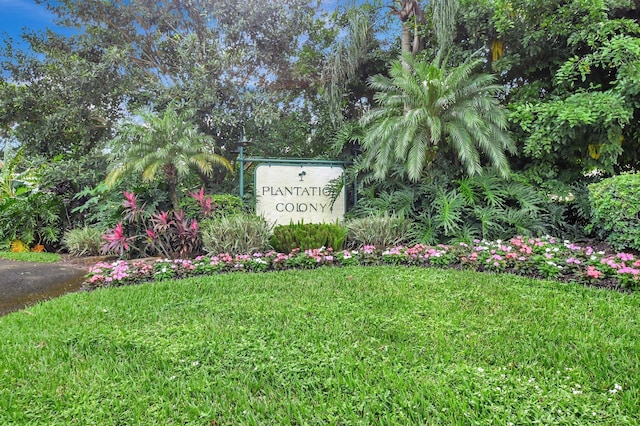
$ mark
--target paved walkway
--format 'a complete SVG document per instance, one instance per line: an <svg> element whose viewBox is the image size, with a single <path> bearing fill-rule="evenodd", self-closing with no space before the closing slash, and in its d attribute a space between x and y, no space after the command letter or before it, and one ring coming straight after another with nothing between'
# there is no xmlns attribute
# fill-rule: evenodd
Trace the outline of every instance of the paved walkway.
<svg viewBox="0 0 640 426"><path fill-rule="evenodd" d="M42 300L46 300L79 289L87 272L87 268L79 265L71 265L61 262L47 264L41 263L22 262L0 259L0 316L18 310Z"/></svg>

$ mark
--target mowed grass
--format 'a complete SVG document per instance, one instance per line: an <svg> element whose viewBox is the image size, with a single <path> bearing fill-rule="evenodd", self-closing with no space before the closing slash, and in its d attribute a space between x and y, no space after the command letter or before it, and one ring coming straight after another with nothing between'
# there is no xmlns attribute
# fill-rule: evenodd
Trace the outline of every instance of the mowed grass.
<svg viewBox="0 0 640 426"><path fill-rule="evenodd" d="M61 260L63 258L58 254L54 253L38 252L16 252L0 251L0 259L4 259L20 261L43 263L51 263L56 262Z"/></svg>
<svg viewBox="0 0 640 426"><path fill-rule="evenodd" d="M230 274L73 294L0 318L0 424L86 425L91 424L200 424L204 425L243 424L559 424L637 424L640 417L640 296L509 276L446 270L394 267L354 267L256 274Z"/></svg>

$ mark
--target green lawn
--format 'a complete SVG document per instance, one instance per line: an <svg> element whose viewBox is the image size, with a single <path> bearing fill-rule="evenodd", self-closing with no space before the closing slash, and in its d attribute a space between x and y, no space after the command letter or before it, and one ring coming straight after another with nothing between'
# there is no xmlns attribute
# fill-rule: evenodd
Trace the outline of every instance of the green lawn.
<svg viewBox="0 0 640 426"><path fill-rule="evenodd" d="M628 294L516 277L447 270L394 267L354 267L256 274L230 274L73 294L0 318L0 424L149 424L319 424L605 424L610 425L637 424L640 413L640 294Z"/></svg>
<svg viewBox="0 0 640 426"><path fill-rule="evenodd" d="M58 254L54 253L36 252L19 252L17 253L4 251L0 251L0 259L7 259L12 260L33 262L42 263L51 263L56 262L61 260L63 258Z"/></svg>

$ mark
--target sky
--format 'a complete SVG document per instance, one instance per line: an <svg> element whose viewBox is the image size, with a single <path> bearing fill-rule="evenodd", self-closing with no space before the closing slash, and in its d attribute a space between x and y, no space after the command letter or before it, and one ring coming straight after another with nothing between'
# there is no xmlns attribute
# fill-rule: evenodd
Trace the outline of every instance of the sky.
<svg viewBox="0 0 640 426"><path fill-rule="evenodd" d="M11 36L15 41L20 43L20 36L25 28L32 30L40 30L49 27L55 30L53 23L54 15L43 5L36 4L35 0L0 0L0 38L5 39L5 35ZM340 2L340 0L322 0L322 7L327 10L333 10ZM228 0L232 2L238 0Z"/></svg>
<svg viewBox="0 0 640 426"><path fill-rule="evenodd" d="M4 40L8 34L16 42L20 42L20 36L24 29L37 30L43 29L46 27L53 27L53 23L54 15L49 12L44 5L39 5L33 0L0 0L0 37Z"/></svg>

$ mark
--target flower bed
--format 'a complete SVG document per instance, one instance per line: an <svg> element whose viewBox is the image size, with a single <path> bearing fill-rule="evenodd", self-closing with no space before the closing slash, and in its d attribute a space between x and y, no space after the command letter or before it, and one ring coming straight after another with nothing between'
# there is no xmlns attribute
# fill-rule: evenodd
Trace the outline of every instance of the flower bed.
<svg viewBox="0 0 640 426"><path fill-rule="evenodd" d="M365 246L359 250L346 250L336 251L324 248L302 251L296 249L288 254L273 251L233 256L225 253L214 256L199 256L194 259L130 261L101 262L94 266L87 276L86 287L91 288L125 285L157 280L184 278L194 276L236 271L259 272L294 268L301 269L312 269L321 266L386 265L411 265L429 267L448 267L500 273L507 273L594 285L637 290L640 284L640 259L630 253L607 254L588 246L583 247L567 241L558 241L552 237L530 238L519 236L507 241L476 241L470 245L466 244L429 246L420 244L409 247L398 246L381 250L373 246Z"/></svg>

